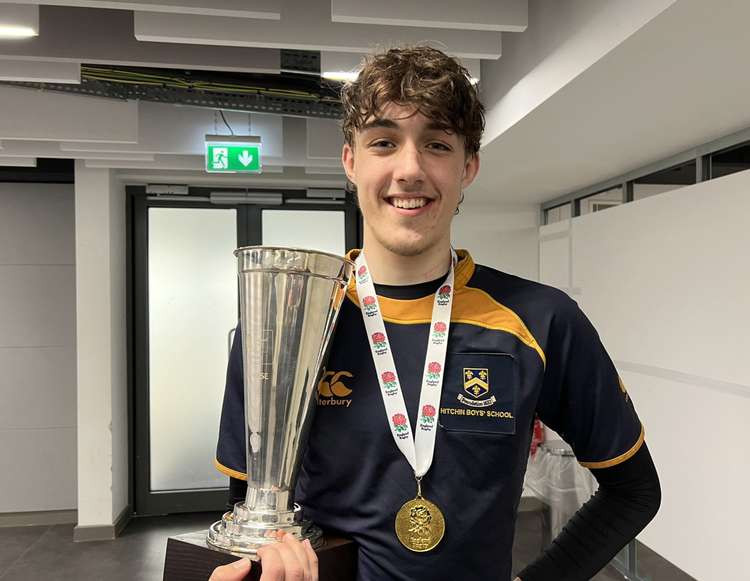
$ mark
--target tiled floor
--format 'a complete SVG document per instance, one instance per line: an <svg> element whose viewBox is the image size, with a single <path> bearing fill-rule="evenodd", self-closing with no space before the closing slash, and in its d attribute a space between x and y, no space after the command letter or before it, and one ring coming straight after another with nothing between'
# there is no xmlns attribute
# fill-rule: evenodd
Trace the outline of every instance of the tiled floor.
<svg viewBox="0 0 750 581"><path fill-rule="evenodd" d="M167 536L204 529L221 515L210 513L193 514L134 519L117 540L110 542L72 543L73 525L0 528L0 581L156 581L161 580ZM520 514L513 553L515 571L520 570L538 554L541 540L541 516L536 511ZM695 581L644 547L640 554L640 573L654 581ZM623 581L623 577L608 568L594 577L594 581Z"/></svg>

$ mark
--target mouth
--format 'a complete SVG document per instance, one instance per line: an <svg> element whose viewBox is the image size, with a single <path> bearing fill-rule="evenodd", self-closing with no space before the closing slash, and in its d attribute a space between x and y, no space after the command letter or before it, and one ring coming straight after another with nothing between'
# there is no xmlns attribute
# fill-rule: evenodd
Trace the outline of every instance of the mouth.
<svg viewBox="0 0 750 581"><path fill-rule="evenodd" d="M433 200L427 197L410 195L408 196L397 196L390 196L385 199L387 203L396 208L402 210L420 210L433 202Z"/></svg>

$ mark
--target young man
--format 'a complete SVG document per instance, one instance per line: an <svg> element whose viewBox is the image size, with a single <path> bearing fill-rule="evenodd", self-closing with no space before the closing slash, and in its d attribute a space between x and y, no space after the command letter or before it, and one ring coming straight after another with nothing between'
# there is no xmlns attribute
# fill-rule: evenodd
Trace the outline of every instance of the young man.
<svg viewBox="0 0 750 581"><path fill-rule="evenodd" d="M319 387L318 406L295 497L310 518L323 528L350 536L359 546L359 580L510 580L514 528L535 414L572 444L579 462L592 470L600 485L598 493L579 511L545 554L518 575L524 581L589 579L652 519L660 503L659 483L635 409L593 327L571 299L558 290L475 264L466 251L452 252L450 225L464 192L479 172L478 150L484 124L483 109L465 70L454 60L431 48L394 49L369 59L357 80L343 89L345 143L341 158L349 180L354 184L364 221L364 248L348 254L358 264L334 336L326 377ZM232 477L233 502L242 500L245 459L241 354L237 338L230 362L217 455L217 467ZM313 552L287 535L282 542L261 551L265 579L318 579ZM213 579L242 579L249 565L216 569Z"/></svg>

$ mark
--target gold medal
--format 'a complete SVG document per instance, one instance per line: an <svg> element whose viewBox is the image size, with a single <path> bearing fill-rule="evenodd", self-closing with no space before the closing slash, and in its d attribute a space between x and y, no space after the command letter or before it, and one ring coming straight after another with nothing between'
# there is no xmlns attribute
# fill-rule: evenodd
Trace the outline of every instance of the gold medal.
<svg viewBox="0 0 750 581"><path fill-rule="evenodd" d="M445 519L439 508L433 503L421 497L421 477L417 479L418 489L417 497L404 503L397 513L395 520L395 528L398 539L407 549L416 552L427 552L436 547L443 538L445 530Z"/></svg>

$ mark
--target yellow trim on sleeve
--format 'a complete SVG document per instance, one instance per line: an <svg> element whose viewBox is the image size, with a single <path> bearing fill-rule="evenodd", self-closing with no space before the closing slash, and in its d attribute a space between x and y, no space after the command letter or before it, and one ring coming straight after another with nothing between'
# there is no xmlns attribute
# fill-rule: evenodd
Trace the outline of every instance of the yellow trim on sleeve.
<svg viewBox="0 0 750 581"><path fill-rule="evenodd" d="M225 466L218 461L218 459L214 459L214 465L217 470L228 476L238 479L246 481L248 476L245 473L234 470Z"/></svg>
<svg viewBox="0 0 750 581"><path fill-rule="evenodd" d="M641 447L645 439L645 427L642 425L640 436L634 445L626 452L612 459L598 462L579 462L579 464L587 468L593 469L606 468L617 465L631 458Z"/></svg>

